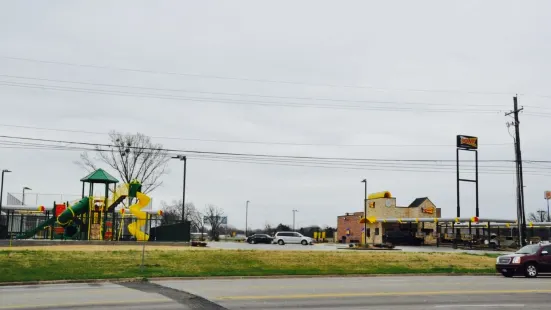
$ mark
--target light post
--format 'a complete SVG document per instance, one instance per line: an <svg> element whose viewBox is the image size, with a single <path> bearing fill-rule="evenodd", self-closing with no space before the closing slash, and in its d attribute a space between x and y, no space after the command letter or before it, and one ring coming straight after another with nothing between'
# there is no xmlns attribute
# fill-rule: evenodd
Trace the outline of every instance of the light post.
<svg viewBox="0 0 551 310"><path fill-rule="evenodd" d="M292 210L293 214L293 231L295 231L295 213L299 211L295 209Z"/></svg>
<svg viewBox="0 0 551 310"><path fill-rule="evenodd" d="M547 200L547 222L551 222L550 208L549 201L551 198L551 191L545 191L544 194L544 199Z"/></svg>
<svg viewBox="0 0 551 310"><path fill-rule="evenodd" d="M3 196L4 177L5 172L6 173L10 173L12 171L5 169L3 169L1 175L0 193L0 218L1 216Z"/></svg>
<svg viewBox="0 0 551 310"><path fill-rule="evenodd" d="M248 208L250 201L247 200L246 203L246 215L245 232L245 237L247 237L248 231Z"/></svg>
<svg viewBox="0 0 551 310"><path fill-rule="evenodd" d="M360 182L364 183L364 200L363 204L364 208L364 246L367 246L367 180L365 179Z"/></svg>
<svg viewBox="0 0 551 310"><path fill-rule="evenodd" d="M172 156L173 159L178 159L184 162L183 181L182 200L182 223L185 219L185 202L186 184L186 180L187 164L187 160L186 156L182 155Z"/></svg>
<svg viewBox="0 0 551 310"><path fill-rule="evenodd" d="M24 188L23 186L22 193L22 198L21 205L25 205L25 190L32 190L32 189L26 186Z"/></svg>

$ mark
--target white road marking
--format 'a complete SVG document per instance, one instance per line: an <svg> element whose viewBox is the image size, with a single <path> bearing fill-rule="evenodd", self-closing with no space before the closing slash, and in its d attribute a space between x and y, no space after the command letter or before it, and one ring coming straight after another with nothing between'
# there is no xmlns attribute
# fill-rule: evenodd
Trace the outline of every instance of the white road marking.
<svg viewBox="0 0 551 310"><path fill-rule="evenodd" d="M492 308L497 308L510 307L521 308L525 306L524 304L473 304L467 304L463 305L435 305L434 308L448 309L455 308L469 308L473 307Z"/></svg>

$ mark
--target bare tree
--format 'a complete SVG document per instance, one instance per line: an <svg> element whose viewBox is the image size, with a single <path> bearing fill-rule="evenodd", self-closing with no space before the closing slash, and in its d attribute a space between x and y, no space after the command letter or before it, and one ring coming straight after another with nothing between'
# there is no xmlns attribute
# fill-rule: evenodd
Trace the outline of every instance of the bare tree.
<svg viewBox="0 0 551 310"><path fill-rule="evenodd" d="M537 210L534 214L534 212L528 214L528 220L532 222L546 222L547 218L547 211L543 210Z"/></svg>
<svg viewBox="0 0 551 310"><path fill-rule="evenodd" d="M274 234L275 233L274 230L270 224L266 222L265 225L263 233L270 235Z"/></svg>
<svg viewBox="0 0 551 310"><path fill-rule="evenodd" d="M208 205L204 212L204 219L207 224L211 226L211 239L216 241L219 240L220 230L221 226L225 220L224 213L222 209L216 206L212 205Z"/></svg>
<svg viewBox="0 0 551 310"><path fill-rule="evenodd" d="M182 200L177 201L173 201L169 204L164 201L161 202L161 207L163 211L163 224L172 224L181 222L182 214ZM185 220L190 222L191 231L196 232L200 231L203 227L203 222L202 215L196 208L193 202L189 202L185 204L186 215L185 213Z"/></svg>
<svg viewBox="0 0 551 310"><path fill-rule="evenodd" d="M161 176L167 173L166 169L167 163L170 158L161 144L154 144L151 140L151 138L140 133L134 134L125 134L114 131L109 132L109 146L96 146L93 158L86 151L80 155L81 161L77 163L86 169L90 172L97 169L98 165L102 163L117 171L123 182L128 183L136 179L142 183L142 189L145 194L153 191L162 184Z"/></svg>

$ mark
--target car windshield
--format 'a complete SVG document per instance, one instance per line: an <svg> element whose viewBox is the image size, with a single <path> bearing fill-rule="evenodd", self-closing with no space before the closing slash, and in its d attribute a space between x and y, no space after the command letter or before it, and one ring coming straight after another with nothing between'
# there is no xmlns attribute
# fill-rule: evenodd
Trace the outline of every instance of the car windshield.
<svg viewBox="0 0 551 310"><path fill-rule="evenodd" d="M539 250L540 246L538 245L528 245L515 252L517 254L534 254Z"/></svg>

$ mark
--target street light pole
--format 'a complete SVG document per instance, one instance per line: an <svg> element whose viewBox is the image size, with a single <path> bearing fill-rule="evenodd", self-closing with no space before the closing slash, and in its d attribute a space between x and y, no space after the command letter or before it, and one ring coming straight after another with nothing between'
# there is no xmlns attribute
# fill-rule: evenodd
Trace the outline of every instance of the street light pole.
<svg viewBox="0 0 551 310"><path fill-rule="evenodd" d="M173 159L178 159L182 161L184 161L183 182L182 199L182 223L185 219L185 201L186 187L187 161L187 157L183 155L172 156Z"/></svg>
<svg viewBox="0 0 551 310"><path fill-rule="evenodd" d="M247 237L248 231L248 206L250 201L247 200L246 203L246 215L245 232L245 237Z"/></svg>
<svg viewBox="0 0 551 310"><path fill-rule="evenodd" d="M299 211L295 209L292 210L293 214L293 231L295 231L295 213Z"/></svg>
<svg viewBox="0 0 551 310"><path fill-rule="evenodd" d="M360 182L364 183L364 200L363 204L364 208L364 246L367 246L367 180L365 179Z"/></svg>
<svg viewBox="0 0 551 310"><path fill-rule="evenodd" d="M547 198L547 221L550 222L551 222L551 216L549 212L550 212L549 198L548 200Z"/></svg>
<svg viewBox="0 0 551 310"><path fill-rule="evenodd" d="M1 216L3 196L4 177L4 174L12 171L5 169L3 169L1 175L0 193L0 218Z"/></svg>
<svg viewBox="0 0 551 310"><path fill-rule="evenodd" d="M25 203L25 190L33 190L30 188L25 186L22 191L22 198L21 205L24 205Z"/></svg>

